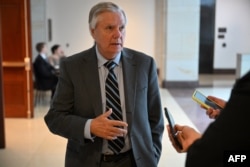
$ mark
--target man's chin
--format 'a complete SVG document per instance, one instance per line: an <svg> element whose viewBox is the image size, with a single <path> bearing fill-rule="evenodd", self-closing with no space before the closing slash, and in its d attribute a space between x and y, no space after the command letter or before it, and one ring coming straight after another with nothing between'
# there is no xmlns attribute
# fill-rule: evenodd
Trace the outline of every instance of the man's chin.
<svg viewBox="0 0 250 167"><path fill-rule="evenodd" d="M118 52L122 51L123 47L121 46L115 46L117 47L113 47L112 50L113 53L120 53Z"/></svg>

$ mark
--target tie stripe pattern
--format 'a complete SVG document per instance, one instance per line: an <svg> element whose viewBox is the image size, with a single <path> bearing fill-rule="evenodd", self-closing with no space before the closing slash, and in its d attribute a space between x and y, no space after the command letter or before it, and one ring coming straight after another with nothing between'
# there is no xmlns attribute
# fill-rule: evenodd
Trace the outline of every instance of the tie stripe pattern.
<svg viewBox="0 0 250 167"><path fill-rule="evenodd" d="M114 72L114 69L116 65L113 61L109 61L103 65L109 70L109 71L108 75L106 79L105 87L106 93L106 110L110 110L108 109L112 108L112 112L113 111L109 118L109 119L116 120L122 120L122 113L120 101L119 89L117 80L116 76ZM122 149L124 146L124 137L118 137L117 139L108 141L108 146L115 154L119 154L119 153Z"/></svg>

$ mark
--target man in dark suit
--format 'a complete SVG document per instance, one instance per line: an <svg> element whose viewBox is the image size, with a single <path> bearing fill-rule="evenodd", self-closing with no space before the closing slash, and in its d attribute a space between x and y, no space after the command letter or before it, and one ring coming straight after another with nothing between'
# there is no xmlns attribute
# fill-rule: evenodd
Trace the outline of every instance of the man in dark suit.
<svg viewBox="0 0 250 167"><path fill-rule="evenodd" d="M96 4L91 10L89 16L89 26L91 34L95 42L94 47L82 52L66 58L61 63L59 80L57 88L49 111L45 117L45 121L50 130L54 133L68 139L65 164L66 167L78 167L82 166L95 167L156 167L160 158L162 146L161 142L164 126L160 96L158 84L156 65L152 57L148 56L143 53L123 47L124 38L125 34L126 18L124 11L114 4L109 2ZM117 90L113 89L113 86L107 86L109 81L114 81L118 82ZM114 65L113 73L108 70L106 66L107 62ZM112 99L116 99L116 104L110 107L110 103L114 104ZM118 115L122 115L121 120L114 118ZM116 114L118 110L122 110L120 114ZM120 150L114 149L116 146ZM110 73L113 76L109 78Z"/></svg>
<svg viewBox="0 0 250 167"><path fill-rule="evenodd" d="M56 71L54 67L50 65L49 61L48 63L46 52L47 52L46 45L45 43L41 42L36 44L36 49L38 52L39 53L35 60L33 64L36 86L37 89L46 91L47 90L51 90L51 96L52 98L58 81L58 77L56 75Z"/></svg>
<svg viewBox="0 0 250 167"><path fill-rule="evenodd" d="M250 144L248 136L249 132L250 122L249 120L250 116L249 108L250 96L250 70L247 74L237 81L232 90L229 100L225 105L224 109L219 112L210 110L207 114L212 118L217 118L213 123L212 122L206 130L203 135L200 134L192 128L188 126L183 126L177 125L176 128L178 132L177 136L179 140L183 147L182 151L174 144L173 138L169 135L172 142L175 148L179 152L187 152L186 165L188 167L194 167L198 166L207 167L238 166L249 166L250 162L249 159L249 155L247 161L239 163L229 161L229 155L242 154L246 155L246 154L250 155ZM223 101L216 98L218 102L223 103ZM169 126L168 131L169 133Z"/></svg>

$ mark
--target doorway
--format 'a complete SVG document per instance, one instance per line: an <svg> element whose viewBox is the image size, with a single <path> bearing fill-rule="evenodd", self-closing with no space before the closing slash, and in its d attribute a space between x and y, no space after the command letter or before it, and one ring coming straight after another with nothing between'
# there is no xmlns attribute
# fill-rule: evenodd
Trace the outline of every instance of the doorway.
<svg viewBox="0 0 250 167"><path fill-rule="evenodd" d="M3 73L3 90L2 94L4 98L4 113L5 117L16 117L33 118L33 81L31 65L31 39L30 16L30 0L0 0L0 37L1 53L2 59L1 66Z"/></svg>

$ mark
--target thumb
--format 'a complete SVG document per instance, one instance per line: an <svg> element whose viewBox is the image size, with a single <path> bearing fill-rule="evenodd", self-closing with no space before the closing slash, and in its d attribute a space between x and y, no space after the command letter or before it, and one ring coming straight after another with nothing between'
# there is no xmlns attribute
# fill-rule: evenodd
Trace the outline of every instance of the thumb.
<svg viewBox="0 0 250 167"><path fill-rule="evenodd" d="M181 131L183 128L183 126L177 124L176 123L175 128L177 131Z"/></svg>
<svg viewBox="0 0 250 167"><path fill-rule="evenodd" d="M102 115L105 117L109 117L112 113L112 108L111 108Z"/></svg>

